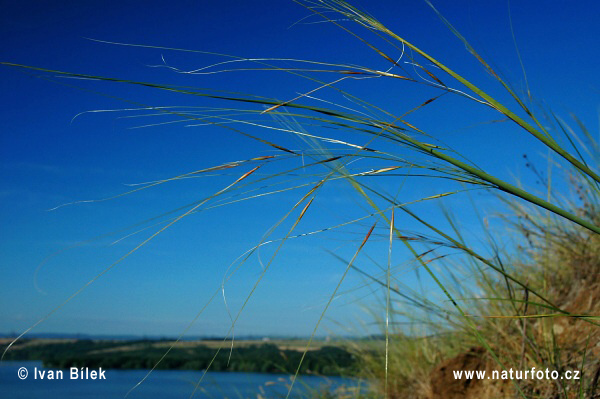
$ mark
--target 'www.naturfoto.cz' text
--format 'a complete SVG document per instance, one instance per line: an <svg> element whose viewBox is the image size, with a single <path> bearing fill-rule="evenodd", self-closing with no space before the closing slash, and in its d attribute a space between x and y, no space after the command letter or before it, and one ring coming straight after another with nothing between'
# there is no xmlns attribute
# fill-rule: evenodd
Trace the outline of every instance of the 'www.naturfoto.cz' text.
<svg viewBox="0 0 600 399"><path fill-rule="evenodd" d="M535 367L529 370L513 370L513 369L498 371L500 370L493 370L491 374L486 374L486 370L453 370L454 379L477 380L489 379L498 380L520 380L535 379L539 380L546 379L551 379L555 380L559 379L572 380L579 380L580 376L580 370L568 370L563 373L562 374L555 370L550 371L547 367L545 370L536 370Z"/></svg>

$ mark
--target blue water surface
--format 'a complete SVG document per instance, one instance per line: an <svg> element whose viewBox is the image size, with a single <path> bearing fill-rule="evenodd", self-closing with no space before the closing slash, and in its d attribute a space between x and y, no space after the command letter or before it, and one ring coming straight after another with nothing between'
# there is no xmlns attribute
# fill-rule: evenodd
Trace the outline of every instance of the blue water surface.
<svg viewBox="0 0 600 399"><path fill-rule="evenodd" d="M70 380L69 370L63 370L63 380L34 379L34 370L46 371L41 362L23 361L12 361L0 363L0 398L7 399L97 399L120 399L147 374L147 370L106 370L106 380ZM237 399L276 398L285 397L291 380L290 375L234 372L208 372L193 398ZM153 372L148 379L128 395L128 399L180 399L189 398L202 374L201 371L159 370ZM304 398L312 390L326 390L333 391L342 387L357 387L358 381L349 378L333 377L302 376L297 380L291 398ZM23 366L28 372L27 378L20 379L18 373Z"/></svg>

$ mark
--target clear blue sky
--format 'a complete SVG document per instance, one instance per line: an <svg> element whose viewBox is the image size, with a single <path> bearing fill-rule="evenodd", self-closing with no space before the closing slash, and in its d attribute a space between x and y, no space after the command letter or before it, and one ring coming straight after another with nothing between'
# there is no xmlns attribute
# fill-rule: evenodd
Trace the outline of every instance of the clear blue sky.
<svg viewBox="0 0 600 399"><path fill-rule="evenodd" d="M185 128L181 124L129 129L158 119L119 119L116 113L74 115L91 110L127 108L131 105L93 92L100 92L151 106L210 105L206 100L116 84L56 79L52 82L12 68L2 67L0 158L0 268L0 332L20 332L37 321L155 230L151 229L110 246L130 230L61 253L40 268L37 290L34 284L34 270L49 255L83 241L130 226L215 192L249 169L233 170L216 176L179 182L105 202L79 204L48 212L50 208L73 201L105 198L128 190L124 184L152 181L231 161L276 153L271 148L214 127ZM245 57L281 57L361 64L387 70L386 62L340 29L328 24L299 23L309 12L291 1L277 0L204 2L200 1L46 2L5 2L0 20L0 60L58 70L139 80L240 91L287 99L314 88L314 83L271 72L240 72L203 76L177 74L165 68L150 68L163 60L186 71L221 61L219 57L96 43L85 38L217 52ZM208 211L184 219L105 275L37 328L33 332L177 335L213 294L231 261L260 241L263 234L307 191L301 189ZM564 116L573 110L597 133L599 96L598 6L596 1L511 1L514 30L534 95ZM349 258L372 222L366 221L342 232L289 241L280 253L238 323L237 334L308 335L346 266L325 252L327 248ZM527 177L522 154L538 159L539 148L533 139L505 124L466 127L498 117L491 112L461 118L462 102L441 100L428 113L414 114L412 121L503 178ZM423 1L366 1L362 6L395 31L497 94L499 90ZM523 88L523 79L513 45L505 1L460 1L434 1L441 11L516 88ZM365 214L346 188L334 184L325 189L298 228L299 233L334 225ZM432 96L407 82L344 82L343 88L401 114ZM350 292L334 302L325 326L339 332L335 322L370 321L358 307L374 305L376 296L364 289ZM226 288L231 311L237 310L262 270L258 258L253 256ZM189 333L193 335L221 335L228 331L228 317L220 295ZM444 186L405 183L401 194L408 199L439 192ZM366 251L378 261L386 262L385 244L374 242ZM455 208L467 227L476 225L468 209ZM352 274L342 287L343 292L361 284L361 277ZM399 181L387 180L380 187L395 194ZM422 207L425 216L440 217L433 207ZM417 284L413 273L400 277L409 285ZM367 258L361 258L362 267L375 269ZM275 233L272 238L285 236L286 226ZM399 252L393 263L400 265L405 258ZM349 334L361 334L360 327L350 327ZM272 250L260 252L265 262Z"/></svg>

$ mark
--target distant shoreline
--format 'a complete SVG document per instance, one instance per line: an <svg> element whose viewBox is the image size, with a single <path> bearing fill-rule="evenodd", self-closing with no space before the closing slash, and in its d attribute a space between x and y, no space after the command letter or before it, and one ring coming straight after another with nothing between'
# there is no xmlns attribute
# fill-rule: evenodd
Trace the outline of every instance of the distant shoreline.
<svg viewBox="0 0 600 399"><path fill-rule="evenodd" d="M109 369L150 369L157 365L156 369L167 370L203 370L272 373L295 373L306 346L306 340L275 340L271 341L255 340L236 341L232 350L230 343L221 340L181 341L175 344L166 357L160 360L175 342L167 340L101 340L79 339L45 339L19 340L6 354L5 360L28 360L41 361L44 367L50 368L67 369L71 367L85 367ZM301 374L332 376L351 376L357 373L357 359L340 343L328 343L317 340L306 354L300 370ZM11 340L1 339L0 342L5 348Z"/></svg>

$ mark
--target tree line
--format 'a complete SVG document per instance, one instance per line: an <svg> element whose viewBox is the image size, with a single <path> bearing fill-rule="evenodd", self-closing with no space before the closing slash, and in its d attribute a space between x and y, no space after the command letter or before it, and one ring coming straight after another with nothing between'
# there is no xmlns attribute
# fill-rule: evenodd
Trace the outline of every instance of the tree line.
<svg viewBox="0 0 600 399"><path fill-rule="evenodd" d="M166 347L155 347L156 341L138 341L128 342L78 340L64 343L36 343L30 346L25 342L6 353L5 360L38 360L43 362L44 367L57 368L84 367L110 369L149 369L155 366L166 351ZM203 345L173 348L165 358L158 365L157 369L180 370L203 370L208 368L213 371L228 371L274 373L295 373L303 353L297 350L279 348L273 344L266 343L258 345L250 345L231 348L225 347L217 353L217 349ZM300 374L337 375L354 375L357 370L357 360L354 355L342 348L334 346L324 346L319 349L307 351L300 370Z"/></svg>

